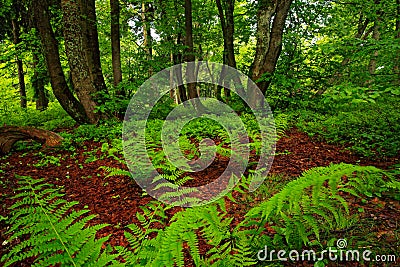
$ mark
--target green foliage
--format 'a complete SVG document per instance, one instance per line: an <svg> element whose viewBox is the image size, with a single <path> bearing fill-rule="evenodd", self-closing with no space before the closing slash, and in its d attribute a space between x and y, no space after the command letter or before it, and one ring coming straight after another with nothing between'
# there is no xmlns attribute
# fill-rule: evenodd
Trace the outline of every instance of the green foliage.
<svg viewBox="0 0 400 267"><path fill-rule="evenodd" d="M106 142L103 143L101 148L101 152L107 156L108 158L112 158L122 163L123 162L124 162L121 158L123 150L122 143L121 139L112 139L110 143Z"/></svg>
<svg viewBox="0 0 400 267"><path fill-rule="evenodd" d="M300 248L304 245L312 245L319 242L321 233L339 229L346 229L350 223L349 206L345 196L366 197L379 196L384 192L393 190L398 191L399 187L392 187L394 179L389 173L373 167L356 166L348 164L339 164L326 167L317 167L303 173L301 177L287 184L283 189L268 200L253 208L246 215L246 219L237 227L247 227L246 233L253 236L254 245L261 248L274 242L271 238L262 235L263 227L268 222L278 233L274 236L274 240L280 236L284 238L288 247L293 248ZM257 226L256 231L253 226Z"/></svg>
<svg viewBox="0 0 400 267"><path fill-rule="evenodd" d="M157 201L153 201L144 206L141 207L142 212L137 212L136 216L139 222L138 224L131 224L126 227L130 230L125 232L125 236L130 244L130 248L117 247L117 249L123 256L129 266L135 266L140 263L144 264L147 260L152 258L156 255L150 255L157 252L152 248L156 248L158 245L154 239L150 239L149 235L162 232L166 224L167 217L165 212L169 207L165 207L160 203L155 202ZM155 227L155 223L160 226L157 228Z"/></svg>
<svg viewBox="0 0 400 267"><path fill-rule="evenodd" d="M325 90L322 102L326 105L330 105L333 108L343 108L343 106L355 104L360 103L375 103L375 99L382 97L382 93L377 89L379 88L374 89L358 86L351 83L346 84L344 83L339 85L331 87L326 92Z"/></svg>
<svg viewBox="0 0 400 267"><path fill-rule="evenodd" d="M42 148L42 144L33 140L30 140L26 141L20 141L16 142L13 148L16 151L21 151L34 150Z"/></svg>
<svg viewBox="0 0 400 267"><path fill-rule="evenodd" d="M61 166L60 160L61 156L62 155L54 156L50 155L46 155L41 152L38 153L38 154L41 158L38 163L32 165L35 167L46 167L50 164L57 166Z"/></svg>
<svg viewBox="0 0 400 267"><path fill-rule="evenodd" d="M131 177L131 173L129 171L118 168L111 167L107 166L102 166L98 169L102 169L106 171L107 172L107 176L105 177L120 176L124 176Z"/></svg>
<svg viewBox="0 0 400 267"><path fill-rule="evenodd" d="M81 125L73 131L73 139L80 139L81 141L92 140L96 142L103 142L115 139L121 138L122 130L121 131L122 126L120 122L108 121L98 125Z"/></svg>
<svg viewBox="0 0 400 267"><path fill-rule="evenodd" d="M231 224L234 218L227 213L224 199L205 206L188 208L176 213L167 224L165 211L171 207L154 202L142 208L142 212L136 214L140 223L129 225L126 235L131 247L118 249L124 256L129 266L184 266L184 259L189 255L196 266L251 266L257 263L256 253L266 245L300 249L302 245L313 246L319 244L320 236L332 230L338 230L345 229L355 222L349 214L349 205L345 196L365 197L380 196L384 192L398 192L400 188L392 175L374 167L364 167L345 164L339 164L326 167L320 167L307 171L299 178L285 185L281 191L248 211L243 222L232 229ZM265 233L265 224L271 225L277 231L273 237ZM205 257L199 251L199 241L206 243L208 248ZM245 179L234 189L240 191L239 187L245 188L249 180Z"/></svg>
<svg viewBox="0 0 400 267"><path fill-rule="evenodd" d="M180 186L187 182L188 181L194 179L189 176L182 176L185 172L179 169L171 164L167 163L167 164L154 165L156 169L160 169L162 173L158 176L154 178L153 182L157 182L156 181L161 178L168 180L176 185ZM160 184L157 186L160 188L164 185Z"/></svg>
<svg viewBox="0 0 400 267"><path fill-rule="evenodd" d="M198 234L207 240L210 244L216 245L227 242L225 239L230 237L229 230L229 225L232 219L223 219L225 213L218 212L217 205L209 205L209 206L190 208L175 214L167 227L162 220L153 218L163 218L163 213L157 215L151 214L139 215L140 224L131 225L130 228L134 236L128 235L133 251L124 251L129 261L134 266L184 266L184 244L186 244L193 261L196 266L205 266L205 262L201 259L198 247L199 241ZM158 229L153 226L150 230L147 226L155 221L160 222L162 229ZM158 234L153 238L143 238L152 232ZM231 250L231 246L224 246L224 249ZM230 265L233 266L241 266L239 265ZM230 255L224 251L226 255Z"/></svg>
<svg viewBox="0 0 400 267"><path fill-rule="evenodd" d="M15 198L17 202L12 206L9 218L2 218L11 226L7 233L11 235L9 242L13 244L15 239L22 239L2 259L6 266L31 257L35 257L35 266L47 266L59 263L74 266L103 266L107 265L148 266L183 266L187 260L194 262L195 266L252 266L257 264L256 253L266 245L292 249L319 244L321 236L333 230L341 230L355 224L354 215L350 215L350 208L347 200L348 196L366 198L392 193L398 194L400 185L391 173L372 167L365 167L346 164L326 166L305 171L302 176L284 186L281 191L252 208L245 214L244 220L233 228L232 223L234 217L227 212L226 201L222 199L208 205L184 209L175 213L170 220L166 212L173 207L153 201L141 207L141 211L136 213L137 223L129 225L125 235L131 246L126 247L116 247L117 254L101 250L102 245L108 238L95 239L95 233L106 225L85 226L95 215L85 216L88 210L74 211L75 202L68 202L62 199L63 195L51 185L44 183L44 179L36 180L29 177L20 177L20 187ZM251 179L245 178L233 189L243 194ZM129 175L129 172L112 168L102 167L112 175ZM265 233L265 224L270 225L277 232L272 236ZM208 245L205 254L199 250L200 243ZM122 264L115 260L120 255L126 263Z"/></svg>
<svg viewBox="0 0 400 267"><path fill-rule="evenodd" d="M149 115L149 120L156 119L164 120L168 115L176 106L173 99L168 96L163 96L154 106L151 111Z"/></svg>
<svg viewBox="0 0 400 267"><path fill-rule="evenodd" d="M96 111L105 114L112 114L117 117L122 117L123 114L126 110L129 104L130 99L126 97L124 97L117 95L111 95L108 93L102 92L97 93L97 97L99 100L99 104L100 105L96 106ZM122 87L122 83L121 85L118 87Z"/></svg>
<svg viewBox="0 0 400 267"><path fill-rule="evenodd" d="M296 126L310 135L317 135L324 138L329 142L343 144L348 144L352 145L352 150L369 157L373 157L396 156L400 150L400 141L398 137L400 133L400 116L398 111L400 107L399 103L396 98L384 98L374 103L354 103L348 106L343 106L340 111L333 114L325 114L314 111L299 110L295 112L299 118Z"/></svg>
<svg viewBox="0 0 400 267"><path fill-rule="evenodd" d="M58 264L72 266L117 266L121 266L116 260L118 254L111 254L109 250L102 251L102 246L104 242L108 240L108 236L98 239L95 238L96 232L108 225L104 224L92 226L87 226L88 222L96 216L94 215L85 215L89 210L83 210L77 211L73 209L77 202L69 202L63 199L63 195L54 186L44 183L44 179L38 179L36 180L26 176L18 176L20 186L17 190L18 194L12 198L17 202L10 207L11 212L10 217L6 222L11 226L6 233L10 234L9 242L15 242L21 240L6 254L1 259L5 267L32 257L35 259L33 266L53 266Z"/></svg>
<svg viewBox="0 0 400 267"><path fill-rule="evenodd" d="M39 111L35 109L31 106L26 109L17 108L10 110L0 110L0 124L3 125L30 126L39 127L49 130L54 130L58 128L69 128L74 127L75 123L71 117L66 113L58 103L50 103L48 109L44 111Z"/></svg>

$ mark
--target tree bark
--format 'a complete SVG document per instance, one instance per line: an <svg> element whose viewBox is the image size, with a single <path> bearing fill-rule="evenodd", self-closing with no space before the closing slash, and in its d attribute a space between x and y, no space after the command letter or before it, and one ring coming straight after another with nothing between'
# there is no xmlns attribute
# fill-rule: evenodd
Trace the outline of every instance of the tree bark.
<svg viewBox="0 0 400 267"><path fill-rule="evenodd" d="M224 8L220 0L216 0L217 7L222 30L224 43L223 60L223 64L226 64L231 67L236 69L236 62L234 50L234 8L235 0L224 0ZM228 79L233 79L235 86L237 92L244 94L244 88L239 77L235 75L234 77L224 77L226 74L226 70L224 69L221 74L222 79L228 78L225 87L229 84L230 80ZM225 96L229 96L229 90L225 88ZM219 87L216 92L220 94L221 88ZM221 100L220 99L221 97L217 95L217 99Z"/></svg>
<svg viewBox="0 0 400 267"><path fill-rule="evenodd" d="M112 56L112 64L113 70L114 86L117 87L122 81L121 59L120 46L120 21L119 23L120 15L120 11L119 0L110 0L111 14L111 34ZM118 90L117 95L123 95L124 91L122 90Z"/></svg>
<svg viewBox="0 0 400 267"><path fill-rule="evenodd" d="M193 34L192 9L192 4L191 0L185 0L185 43L186 47L185 56L185 61L187 62L186 71L186 79L189 81L195 81L195 57L194 53ZM198 97L200 96L197 93L196 87L196 83L191 82L187 84L188 95L196 111L200 112L202 109L201 103Z"/></svg>
<svg viewBox="0 0 400 267"><path fill-rule="evenodd" d="M61 64L57 42L51 26L47 2L40 0L33 0L31 10L33 10L37 29L39 33L48 70L53 91L56 98L67 113L79 124L88 123L89 121L84 108L81 103L77 100L69 89L65 77Z"/></svg>
<svg viewBox="0 0 400 267"><path fill-rule="evenodd" d="M16 52L16 61L18 76L19 84L20 104L21 108L27 108L26 88L25 84L23 63L19 56L19 50L20 50L18 46L19 45L21 41L20 36L20 28L18 22L16 18L15 18L11 20L12 24L13 38L13 42L15 46Z"/></svg>
<svg viewBox="0 0 400 267"><path fill-rule="evenodd" d="M175 74L176 78L179 85L177 91L179 101L185 105L187 105L186 100L187 102L188 98L185 85L183 83L182 71L182 67L180 66L176 69ZM179 30L176 37L176 48L174 52L173 50L173 56L174 65L180 64L183 63L183 56L180 47L183 46L183 38L182 34ZM182 24L181 17L178 17L177 27ZM177 11L178 9L178 1L174 1L174 7Z"/></svg>
<svg viewBox="0 0 400 267"><path fill-rule="evenodd" d="M47 109L48 105L48 99L45 92L45 86L44 79L47 73L43 69L40 65L40 59L39 61L38 51L33 51L33 64L34 74L32 80L32 87L33 87L36 99L36 110L38 110L42 111Z"/></svg>
<svg viewBox="0 0 400 267"><path fill-rule="evenodd" d="M182 102L184 102L188 100L188 99L185 86L183 83L182 70L181 64L179 66L174 73L176 77L178 84L178 90L179 100ZM174 65L180 64L182 63L182 56L178 51L178 53L173 55ZM177 44L180 44L181 40L181 35L179 34L178 33Z"/></svg>
<svg viewBox="0 0 400 267"><path fill-rule="evenodd" d="M220 0L216 0L217 7L223 35L223 41L224 45L223 54L223 63L225 66L229 62L236 65L233 48L233 38L234 26L228 22L226 17L229 9L225 9L225 12ZM226 76L226 67L222 65L222 68L219 79L219 83L225 85L217 85L216 96L219 101L222 101L221 94L223 87L226 86L228 81L225 80ZM224 88L224 93L225 97L229 98L230 94L228 93L228 89ZM231 53L233 53L233 62L232 57ZM233 1L227 0L231 3ZM225 6L228 4L224 2ZM232 16L233 19L233 13Z"/></svg>
<svg viewBox="0 0 400 267"><path fill-rule="evenodd" d="M271 20L274 14L276 9L276 5L275 1L259 0L259 8L257 14L256 47L255 55L250 71L251 79L256 82L263 74L262 69L266 61L266 56L268 54L271 36L270 30L271 26Z"/></svg>
<svg viewBox="0 0 400 267"><path fill-rule="evenodd" d="M83 50L85 54L86 61L89 68L91 78L95 87L98 92L107 92L107 88L105 82L102 70L100 58L100 53L98 37L97 22L95 0L78 0L81 10L81 26L83 30L82 35L84 43L83 44Z"/></svg>
<svg viewBox="0 0 400 267"><path fill-rule="evenodd" d="M371 78L370 79L366 81L366 86L367 86L371 87L375 79L373 75L375 74L377 66L377 61L379 54L378 50L374 50L371 56L368 67L368 71L371 76ZM380 10L376 10L376 18L374 21L372 33L372 38L376 41L380 40L380 30L382 19L381 14L382 16L382 11ZM380 0L375 0L375 4L378 5L380 4Z"/></svg>
<svg viewBox="0 0 400 267"><path fill-rule="evenodd" d="M236 61L234 51L234 16L233 18L234 10L234 0L224 0L224 8L222 5L220 0L216 0L217 7L223 35L224 43L224 49L223 53L224 57L224 63L231 67L236 68Z"/></svg>
<svg viewBox="0 0 400 267"><path fill-rule="evenodd" d="M368 68L369 72L371 75L375 74L377 63L378 51L374 51L371 57ZM379 17L374 23L372 38L375 40L379 40L380 38L380 34L379 29L380 27L379 22Z"/></svg>
<svg viewBox="0 0 400 267"><path fill-rule="evenodd" d="M142 1L142 7L141 17L142 21L143 37L143 45L145 50L147 63L148 65L148 77L152 76L153 72L152 66L151 65L151 61L153 56L152 45L152 40L150 24L149 18L148 14L150 9L149 4L144 1Z"/></svg>
<svg viewBox="0 0 400 267"><path fill-rule="evenodd" d="M79 12L83 9L80 8L79 1L69 0L62 0L61 4L63 12L64 36L66 52L72 76L75 91L84 108L90 123L96 124L100 118L99 114L95 112L97 104L94 98L97 93L99 92L96 86L96 78L94 81L94 73L92 72L95 68L93 59L91 54L92 48L87 46L88 42L86 33L89 26L85 23L81 23L81 17L86 15ZM85 28L81 26L85 24Z"/></svg>
<svg viewBox="0 0 400 267"><path fill-rule="evenodd" d="M271 82L270 76L274 73L278 59L280 55L282 47L282 37L286 19L292 0L279 0L275 1L265 0L259 0L259 9L257 15L257 29L256 36L257 40L256 47L256 53L250 71L250 76L253 81L254 80L264 95L268 88ZM268 73L268 77L264 76Z"/></svg>
<svg viewBox="0 0 400 267"><path fill-rule="evenodd" d="M187 81L195 81L195 70L196 66L194 61L195 61L194 47L193 40L193 33L192 10L192 4L191 0L185 0L185 43L186 47L185 56L185 61L187 62L186 71L186 77ZM191 82L187 84L188 95L196 111L199 113L204 112L205 108L202 104L196 89L196 83Z"/></svg>
<svg viewBox="0 0 400 267"><path fill-rule="evenodd" d="M59 145L63 139L62 137L55 133L50 131L29 127L5 126L0 128L0 154L5 154L9 153L13 145L18 141L31 139L39 142L47 146L51 146L51 147Z"/></svg>

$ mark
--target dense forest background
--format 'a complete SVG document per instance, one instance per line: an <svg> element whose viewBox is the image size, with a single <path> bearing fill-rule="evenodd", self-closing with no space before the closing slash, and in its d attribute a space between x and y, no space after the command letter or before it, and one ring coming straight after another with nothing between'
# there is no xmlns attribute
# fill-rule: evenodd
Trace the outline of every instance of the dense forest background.
<svg viewBox="0 0 400 267"><path fill-rule="evenodd" d="M257 253L266 247L278 249L313 249L319 257L326 248L372 250L374 256L384 256L387 262L400 264L399 192L400 188L400 0L141 0L0 0L0 236L0 264L7 266L29 266L35 263L39 266L221 266L299 266L300 257L283 262L275 256L264 262ZM181 151L191 163L200 158L203 138L213 139L217 156L207 169L197 172L184 171L166 159L160 132L169 113L191 101L195 112L218 110L220 106L203 101L199 97L214 98L229 106L245 125L249 138L249 162L231 192L212 203L197 206L199 199L186 197L188 191L177 191L160 197L175 199L175 205L156 200L139 187L124 152L123 130L125 113L131 100L144 82L167 67L195 61L194 69L171 71L170 78L178 83L197 74L201 64L217 62L241 71L259 87L274 116L276 150L272 154L274 162L268 175L255 169L266 143L255 112L233 91L246 93L248 88L236 77L220 75L219 86L194 82L173 87L155 105L146 123L146 155L136 155L150 160L159 173L153 180L170 182L156 187L200 186L213 181L224 172L234 154L233 141L224 127L207 118L197 118L186 124L177 138ZM309 258L301 261L302 266L370 266L369 260L352 261ZM256 178L265 182L254 192L249 192L250 181ZM262 96L250 100L257 103Z"/></svg>
<svg viewBox="0 0 400 267"><path fill-rule="evenodd" d="M273 110L302 107L316 103L322 99L326 108L336 105L350 107L362 102L374 102L378 99L399 95L399 3L395 1L342 2L338 1L175 1L43 1L3 1L1 12L2 27L1 32L1 65L2 87L1 110L4 118L9 112L22 111L35 103L37 110L44 110L58 101L71 117L79 123L96 123L108 111L124 111L130 98L141 84L153 74L175 64L196 60L204 60L223 63L238 69L253 79L265 95ZM171 96L177 104L198 94L191 89L180 88L171 92ZM212 91L205 89L199 90L200 96L229 97L228 91L221 93L221 88Z"/></svg>

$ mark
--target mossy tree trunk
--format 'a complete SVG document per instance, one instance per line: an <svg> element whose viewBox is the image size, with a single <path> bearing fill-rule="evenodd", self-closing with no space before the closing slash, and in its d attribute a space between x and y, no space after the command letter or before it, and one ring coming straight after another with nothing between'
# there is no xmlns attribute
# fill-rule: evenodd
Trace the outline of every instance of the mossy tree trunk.
<svg viewBox="0 0 400 267"><path fill-rule="evenodd" d="M61 65L59 51L57 42L51 25L47 1L37 0L32 0L31 5L31 10L33 10L36 27L38 29L47 66L53 91L56 98L67 113L76 121L81 124L90 122L83 106L75 97L69 88Z"/></svg>
<svg viewBox="0 0 400 267"><path fill-rule="evenodd" d="M256 53L251 67L250 74L251 79L256 83L264 95L268 88L271 82L270 76L274 73L278 59L282 49L282 37L286 19L288 13L292 2L292 0L279 0L275 1L267 0L259 0L259 7L257 15L257 26L256 37L257 41L256 46Z"/></svg>
<svg viewBox="0 0 400 267"><path fill-rule="evenodd" d="M107 88L105 82L101 65L99 43L97 25L97 20L96 11L95 0L81 0L81 8L82 12L81 17L81 26L85 31L83 32L84 48L86 59L93 82L98 91L107 92Z"/></svg>
<svg viewBox="0 0 400 267"><path fill-rule="evenodd" d="M104 78L102 82L98 72L102 72L97 65L99 62L98 41L95 35L93 27L91 19L95 19L91 13L93 7L91 1L79 0L62 0L61 5L63 13L63 23L65 46L72 77L73 84L77 95L81 103L84 108L90 123L96 124L100 118L100 114L96 112L97 103L95 97L105 86L103 86ZM97 43L97 51L96 44L92 43Z"/></svg>

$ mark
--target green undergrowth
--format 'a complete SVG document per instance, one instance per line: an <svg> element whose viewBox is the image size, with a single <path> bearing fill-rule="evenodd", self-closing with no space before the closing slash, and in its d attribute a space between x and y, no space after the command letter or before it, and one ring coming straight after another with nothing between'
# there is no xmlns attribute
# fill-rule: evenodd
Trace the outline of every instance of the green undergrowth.
<svg viewBox="0 0 400 267"><path fill-rule="evenodd" d="M253 266L267 263L258 260L257 253L265 247L291 250L292 249L311 248L319 255L322 250L336 246L335 241L339 238L347 238L334 234L360 225L359 215L351 205L354 198L364 201L368 201L374 198L394 199L399 194L400 184L391 173L372 167L365 167L346 164L340 164L311 169L292 181L285 179L283 185L279 185L280 177L268 178L258 191L253 193L246 193L252 176L242 178L234 190L240 194L228 194L228 198L242 208L243 215L238 224L233 222L238 215L230 213L226 201L222 199L208 205L186 208L176 213L168 221L167 211L173 207L153 200L136 213L137 223L126 226L125 235L129 243L128 247L102 248L102 244L109 238L95 239L95 233L106 225L85 226L95 215L85 215L88 210L74 210L75 202L66 202L63 195L53 186L45 183L43 179L36 180L29 177L17 177L20 181L20 186L14 198L16 202L10 209L9 218L2 218L9 226L7 251L1 259L6 266L33 257L35 266L49 266L60 263L70 266L102 266L106 264L114 264L120 266L182 266L191 261L196 266ZM361 249L367 241L365 236L351 237L347 249ZM257 201L250 206L243 205L249 195L256 197ZM281 265L275 257L269 264ZM325 266L325 261L320 261L317 266ZM381 252L378 247L374 247L374 253ZM204 255L204 244L207 248ZM271 183L277 185L271 188Z"/></svg>
<svg viewBox="0 0 400 267"><path fill-rule="evenodd" d="M196 145L205 138L210 138L214 140L218 140L220 143L218 147L220 153L224 153L224 146L230 146L231 141L229 135L229 134L221 124L210 118L198 118L189 121L182 129L179 134L179 144L182 151L184 154L186 152L189 159L200 155ZM147 121L146 134L146 145L151 154L154 150L158 154L158 150L162 148L162 129L164 125L164 120L155 119ZM261 142L260 130L257 122L252 114L243 113L240 117L241 122L244 124L246 131L245 135L249 137L251 141L251 147L259 151L261 146L265 145L265 141ZM289 126L288 116L284 114L279 114L274 117L274 126L273 130L276 131L276 139L282 136L285 130L287 130Z"/></svg>
<svg viewBox="0 0 400 267"><path fill-rule="evenodd" d="M363 156L374 158L381 158L387 156L392 157L398 155L400 148L400 139L398 138L400 134L400 102L397 98L381 99L373 103L351 103L340 106L334 109L326 109L318 105L308 109L297 110L292 113L292 120L297 127L311 136L316 136L331 143L349 145L351 150Z"/></svg>
<svg viewBox="0 0 400 267"><path fill-rule="evenodd" d="M29 126L42 128L48 130L63 129L72 128L76 123L58 103L50 102L47 110L41 111L37 110L32 106L30 106L26 109L19 108L19 107L12 110L0 110L0 125L25 126Z"/></svg>
<svg viewBox="0 0 400 267"><path fill-rule="evenodd" d="M111 266L121 266L116 259L119 254L112 254L111 248L102 250L103 243L108 240L108 236L98 239L94 236L101 229L107 226L107 224L100 224L92 226L86 225L97 215L86 215L90 210L76 210L72 209L78 202L74 201L70 202L63 199L64 195L60 193L58 188L50 184L45 183L43 179L35 179L25 176L17 176L20 185L14 198L17 202L10 207L10 218L6 220L10 226L7 232L10 236L9 241L13 245L6 254L2 256L1 261L7 266L29 259L34 259L34 266L53 266L59 264L66 266Z"/></svg>

